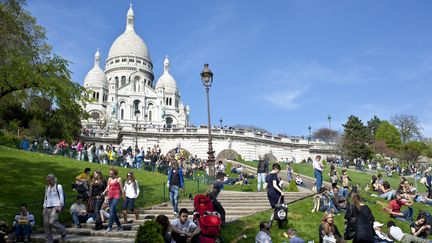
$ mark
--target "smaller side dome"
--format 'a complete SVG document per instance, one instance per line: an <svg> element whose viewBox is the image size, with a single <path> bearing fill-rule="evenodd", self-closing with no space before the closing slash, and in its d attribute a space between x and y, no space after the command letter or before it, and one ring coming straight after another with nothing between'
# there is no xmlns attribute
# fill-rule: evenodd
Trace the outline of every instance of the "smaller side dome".
<svg viewBox="0 0 432 243"><path fill-rule="evenodd" d="M95 54L94 61L94 65L92 69L88 72L84 80L84 87L87 88L91 86L96 87L106 87L108 82L104 72L103 71L100 67L100 53L98 49Z"/></svg>
<svg viewBox="0 0 432 243"><path fill-rule="evenodd" d="M156 85L156 89L160 89L164 88L165 90L165 92L174 93L178 93L177 85L175 80L170 73L170 63L168 58L167 55L164 61L164 71L160 78L158 80Z"/></svg>

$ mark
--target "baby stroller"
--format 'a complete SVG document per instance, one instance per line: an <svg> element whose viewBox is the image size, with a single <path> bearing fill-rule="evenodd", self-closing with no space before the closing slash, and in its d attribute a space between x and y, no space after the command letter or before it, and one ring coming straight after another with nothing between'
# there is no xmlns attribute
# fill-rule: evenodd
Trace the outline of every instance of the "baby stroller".
<svg viewBox="0 0 432 243"><path fill-rule="evenodd" d="M210 197L201 194L194 196L194 222L199 226L201 230L201 234L199 240L200 243L213 243L222 242L220 236L222 221L219 214L216 212L214 212L214 208Z"/></svg>

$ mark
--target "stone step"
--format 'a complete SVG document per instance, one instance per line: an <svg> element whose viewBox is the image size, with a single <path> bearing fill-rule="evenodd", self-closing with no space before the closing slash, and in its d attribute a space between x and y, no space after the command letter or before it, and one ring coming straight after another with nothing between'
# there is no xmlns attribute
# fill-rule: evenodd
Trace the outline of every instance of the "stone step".
<svg viewBox="0 0 432 243"><path fill-rule="evenodd" d="M137 231L130 230L116 231L117 227L113 225L113 231L111 232L105 232L105 230L101 230L97 231L87 228L67 228L67 231L68 235L77 235L87 236L108 237L116 237L131 238L135 238L136 232Z"/></svg>
<svg viewBox="0 0 432 243"><path fill-rule="evenodd" d="M107 237L94 236L72 235L67 235L65 239L66 240L61 241L61 236L59 235L54 235L54 242L58 242L79 243L90 243L88 242L95 243L131 243L135 242L135 238L131 238L115 237L111 236ZM31 241L32 242L38 242L42 243L46 242L44 234L32 234Z"/></svg>
<svg viewBox="0 0 432 243"><path fill-rule="evenodd" d="M241 204L225 205L221 205L223 206L225 210L236 210L241 209L246 210L244 209L255 210L259 210L263 209L264 210L270 207L269 203L267 202L264 204ZM155 206L151 208L154 209L172 209L172 207L170 206ZM183 204L179 204L178 207L181 208L193 208L189 205Z"/></svg>

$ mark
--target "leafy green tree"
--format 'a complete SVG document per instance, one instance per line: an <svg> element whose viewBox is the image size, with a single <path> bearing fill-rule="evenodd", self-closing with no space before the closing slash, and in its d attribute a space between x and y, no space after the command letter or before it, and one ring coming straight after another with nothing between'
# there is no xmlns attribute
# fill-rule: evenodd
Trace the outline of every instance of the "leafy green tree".
<svg viewBox="0 0 432 243"><path fill-rule="evenodd" d="M413 163L417 162L418 158L421 154L421 153L427 149L427 145L423 142L419 141L411 141L401 146L400 153L400 159L403 161L410 162L408 163Z"/></svg>
<svg viewBox="0 0 432 243"><path fill-rule="evenodd" d="M368 145L369 139L369 132L367 127L363 125L362 121L357 117L352 115L348 117L348 121L344 124L343 123L344 131L342 138L342 151L345 156L350 159L358 158L362 158L367 159L371 156L371 151Z"/></svg>
<svg viewBox="0 0 432 243"><path fill-rule="evenodd" d="M397 128L387 121L383 120L380 124L376 132L375 136L375 140L378 141L383 140L389 148L395 149L402 144L402 143L399 132Z"/></svg>
<svg viewBox="0 0 432 243"><path fill-rule="evenodd" d="M372 141L375 137L375 135L381 122L381 121L375 114L374 117L370 119L367 123L367 127Z"/></svg>
<svg viewBox="0 0 432 243"><path fill-rule="evenodd" d="M397 127L400 133L402 142L405 144L406 143L410 140L414 138L420 138L421 136L421 132L422 128L419 123L417 117L411 115L407 115L401 114L403 115L396 115L392 117L391 118L391 123Z"/></svg>
<svg viewBox="0 0 432 243"><path fill-rule="evenodd" d="M35 18L30 15L23 7L25 0L0 0L0 104L9 99L14 99L24 107L29 98L35 96L41 97L40 101L48 101L27 106L28 110L24 111L29 115L22 125L27 126L34 116L38 117L39 111L46 109L48 103L51 104L49 110L53 113L48 116L44 125L48 126L55 124L57 130L62 132L58 136L70 140L77 136L81 126L79 122L85 113L79 103L86 97L85 91L79 84L72 81L67 61L51 52L51 47L46 41L45 29L37 23ZM7 118L3 118L2 124L8 124Z"/></svg>

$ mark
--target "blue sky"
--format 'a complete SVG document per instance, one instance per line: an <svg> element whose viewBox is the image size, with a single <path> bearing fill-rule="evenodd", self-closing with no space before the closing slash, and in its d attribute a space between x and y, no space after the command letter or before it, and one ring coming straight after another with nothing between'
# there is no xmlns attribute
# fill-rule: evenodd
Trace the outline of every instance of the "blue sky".
<svg viewBox="0 0 432 243"><path fill-rule="evenodd" d="M221 117L225 124L252 124L277 133L286 133L290 135L307 135L309 124L313 130L328 126L327 115L331 115L332 128L340 130L350 114L357 115L365 122L375 114L382 119L388 119L395 114L405 114L418 116L425 136L432 137L432 28L432 1L381 1L369 0L289 1L229 0L207 1L194 0L182 1L164 0L152 1L134 0L135 30L146 41L154 66L155 82L162 73L165 54L169 56L171 63L171 72L179 86L183 102L191 107L191 122L198 125L207 123L205 93L199 75L204 63L209 63L214 75L214 81L211 90L212 122L217 124ZM130 1L116 0L30 0L27 8L47 30L48 41L53 47L54 52L72 62L70 67L73 79L82 84L86 74L92 67L94 53L98 47L104 61L112 43L125 29L126 15Z"/></svg>

